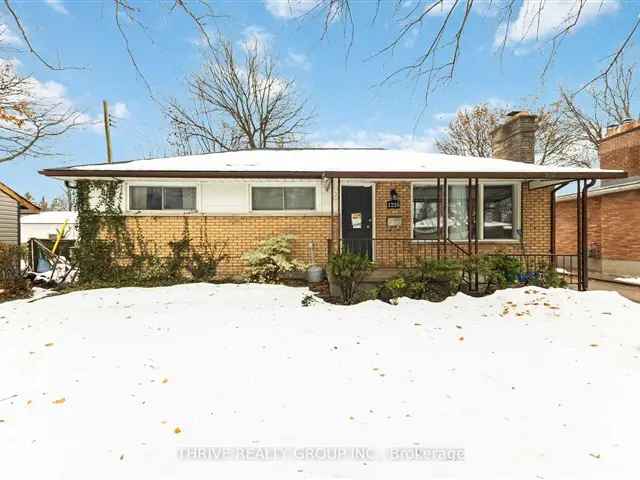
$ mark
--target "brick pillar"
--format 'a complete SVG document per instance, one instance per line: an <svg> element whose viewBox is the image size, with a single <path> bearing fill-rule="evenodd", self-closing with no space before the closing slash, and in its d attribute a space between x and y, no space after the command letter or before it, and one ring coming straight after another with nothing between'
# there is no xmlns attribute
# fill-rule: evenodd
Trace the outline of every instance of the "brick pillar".
<svg viewBox="0 0 640 480"><path fill-rule="evenodd" d="M535 159L534 151L535 143L535 134L537 127L536 116L524 111L519 112L517 111L508 113L507 119L502 125L494 129L491 133L493 157L527 163L534 163Z"/></svg>

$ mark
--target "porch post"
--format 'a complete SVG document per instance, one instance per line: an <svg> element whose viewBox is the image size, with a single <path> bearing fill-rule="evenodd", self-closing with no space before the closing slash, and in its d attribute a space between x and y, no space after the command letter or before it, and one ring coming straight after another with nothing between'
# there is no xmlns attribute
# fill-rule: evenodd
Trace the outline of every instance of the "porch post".
<svg viewBox="0 0 640 480"><path fill-rule="evenodd" d="M467 213L468 233L467 231L468 239L468 251L471 255L472 247L472 208L471 199L472 181L469 177L467 188Z"/></svg>
<svg viewBox="0 0 640 480"><path fill-rule="evenodd" d="M437 177L437 217L436 221L437 225L436 231L437 259L440 260L440 249L441 227L441 179Z"/></svg>
<svg viewBox="0 0 640 480"><path fill-rule="evenodd" d="M583 262L582 258L583 254L582 241L583 240L582 233L582 210L581 187L581 181L577 179L576 200L576 231L577 239L576 237L577 261L577 272L578 290L583 292Z"/></svg>
<svg viewBox="0 0 640 480"><path fill-rule="evenodd" d="M330 226L331 230L330 235L330 247L328 253L327 259L329 259L331 255L333 249L335 245L335 241L334 210L334 179L332 176L330 180L331 184L330 188L331 202L331 217Z"/></svg>
<svg viewBox="0 0 640 480"><path fill-rule="evenodd" d="M448 179L444 177L443 196L443 203L442 207L443 213L443 222L444 226L443 229L442 236L444 247L444 254L445 260L447 257L447 253L448 231Z"/></svg>
<svg viewBox="0 0 640 480"><path fill-rule="evenodd" d="M478 230L480 227L478 224L478 218L479 208L483 208L479 204L479 179L475 177L474 198L474 214L473 221L474 227L473 231L474 239L474 252L476 257L478 256L479 252L478 235L479 237ZM479 288L479 273L477 267L475 270L475 288L477 292Z"/></svg>
<svg viewBox="0 0 640 480"><path fill-rule="evenodd" d="M339 176L337 180L338 196L338 233L339 231L338 238L338 247L337 252L341 254L343 241L342 236L342 221L341 198L341 179Z"/></svg>

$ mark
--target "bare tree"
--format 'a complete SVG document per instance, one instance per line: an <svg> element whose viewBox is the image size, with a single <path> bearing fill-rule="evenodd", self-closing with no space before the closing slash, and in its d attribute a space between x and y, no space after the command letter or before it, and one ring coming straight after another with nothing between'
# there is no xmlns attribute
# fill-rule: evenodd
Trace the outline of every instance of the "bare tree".
<svg viewBox="0 0 640 480"><path fill-rule="evenodd" d="M392 32L382 48L373 53L372 57L393 52L408 40L422 32L424 26L428 25L429 36L420 45L420 51L414 61L390 72L383 82L402 74L417 80L424 80L426 98L435 87L452 79L462 55L462 42L473 14L487 15L496 19L498 27L494 43L502 55L511 42L525 39L542 43L548 50L547 60L542 72L543 77L555 60L562 45L589 15L589 9L607 7L606 0L595 2L588 0L566 0L563 4L563 11L551 11L558 8L558 4L542 0L529 2L520 0L433 0L426 2L419 0L376 0L370 4L372 23L382 18L386 31ZM351 46L355 33L354 0L317 0L306 15L319 14L323 16L323 26L325 35L337 18L342 19L345 33ZM640 15L636 18L628 29L614 32L618 39L617 46L611 51L603 68L587 85L608 74L617 60L629 46L640 26ZM555 28L551 34L543 30L543 25L550 17L555 19ZM301 0L288 0L291 5L299 4Z"/></svg>
<svg viewBox="0 0 640 480"><path fill-rule="evenodd" d="M243 148L256 149L287 146L297 143L304 134L304 129L312 117L306 110L305 102L297 94L294 81L278 77L273 59L255 45L246 47L243 61L239 61L231 43L220 38L207 58L201 71L191 76L187 81L190 103L185 105L175 99L170 101L166 113L171 128L170 142L179 154L185 154L235 150Z"/></svg>
<svg viewBox="0 0 640 480"><path fill-rule="evenodd" d="M38 95L36 82L33 78L21 75L16 72L15 67L11 62L0 63L0 163L12 160L19 157L51 155L49 141L64 134L72 128L80 125L80 115L68 106L47 98L43 98Z"/></svg>
<svg viewBox="0 0 640 480"><path fill-rule="evenodd" d="M152 89L138 62L134 50L129 38L129 28L137 28L149 37L149 29L143 19L145 14L154 8L165 10L169 15L179 11L188 18L194 25L198 33L206 43L211 44L208 31L208 21L218 18L213 11L210 0L171 0L163 2L137 2L130 0L107 0L112 4L114 22L124 47L137 75L144 83L153 99ZM11 0L3 0L4 8L15 27L28 52L32 55L45 67L52 70L83 69L83 66L71 66L63 64L61 60L51 61L46 55L42 53L41 46L36 45L20 11L14 6L18 3Z"/></svg>
<svg viewBox="0 0 640 480"><path fill-rule="evenodd" d="M435 144L439 151L446 154L454 155L484 157L492 157L491 133L499 124L506 112L504 108L492 107L485 103L459 110L447 126L445 134L436 140Z"/></svg>
<svg viewBox="0 0 640 480"><path fill-rule="evenodd" d="M70 211L70 205L68 202L68 196L64 195L53 197L48 205L47 210L52 211Z"/></svg>
<svg viewBox="0 0 640 480"><path fill-rule="evenodd" d="M634 117L633 110L634 102L637 86L634 78L637 67L637 63L626 64L622 55L611 70L604 76L577 94L561 89L560 93L562 106L565 116L575 129L581 132L582 139L596 149L603 136L607 126L611 124L621 124L627 119Z"/></svg>
<svg viewBox="0 0 640 480"><path fill-rule="evenodd" d="M450 122L443 136L436 140L436 145L439 151L443 153L456 155L467 155L481 157L492 157L491 133L503 120L507 112L505 108L491 106L487 104L480 104L470 107L461 109ZM542 164L575 165L585 166L590 164L590 157L584 148L579 135L565 119L558 103L549 106L539 107L532 106L528 109L536 114L538 122L535 139L535 158L537 163Z"/></svg>

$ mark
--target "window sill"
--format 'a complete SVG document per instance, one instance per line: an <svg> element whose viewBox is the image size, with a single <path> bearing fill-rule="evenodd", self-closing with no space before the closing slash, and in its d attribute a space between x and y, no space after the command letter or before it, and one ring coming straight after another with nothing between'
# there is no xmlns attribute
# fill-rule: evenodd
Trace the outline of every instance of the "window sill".
<svg viewBox="0 0 640 480"><path fill-rule="evenodd" d="M499 244L520 244L522 240L516 239L478 239L478 244L490 244L494 243ZM412 239L410 243L421 244L421 243L428 244L434 244L438 242L438 240ZM465 239L466 240L452 240L453 243L460 244L468 244L469 241ZM439 242L447 243L446 239ZM475 239L470 242L474 243Z"/></svg>
<svg viewBox="0 0 640 480"><path fill-rule="evenodd" d="M141 211L124 211L123 216L168 216L201 216L224 217L308 217L331 216L330 212L318 211L240 211L236 212L204 211L179 211L157 210L145 210Z"/></svg>
<svg viewBox="0 0 640 480"><path fill-rule="evenodd" d="M195 210L129 210L123 213L123 215L128 216L165 216L188 215L196 215L201 213Z"/></svg>

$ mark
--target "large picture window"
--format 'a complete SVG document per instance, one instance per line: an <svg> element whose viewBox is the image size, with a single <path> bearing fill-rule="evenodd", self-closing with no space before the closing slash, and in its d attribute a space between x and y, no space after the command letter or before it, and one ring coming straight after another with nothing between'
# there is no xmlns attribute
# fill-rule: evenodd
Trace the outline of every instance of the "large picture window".
<svg viewBox="0 0 640 480"><path fill-rule="evenodd" d="M437 223L438 208L437 203L438 201L437 186L413 186L413 235L415 239L433 240L437 239Z"/></svg>
<svg viewBox="0 0 640 480"><path fill-rule="evenodd" d="M477 206L478 220L482 222L478 231L478 235L481 240L501 240L517 238L517 195L518 189L516 184L500 185L485 184L481 186L482 192L481 200L482 204ZM438 236L438 187L434 185L413 185L413 239L436 240ZM466 184L455 184L448 184L447 191L446 207L442 211L447 211L446 224L446 238L455 241L467 241L469 237L469 192ZM442 214L439 224L441 228L445 229L445 219Z"/></svg>
<svg viewBox="0 0 640 480"><path fill-rule="evenodd" d="M468 238L469 221L468 210L468 195L467 186L463 185L450 185L448 188L448 217L447 222L448 238L454 241L467 240Z"/></svg>
<svg viewBox="0 0 640 480"><path fill-rule="evenodd" d="M172 187L150 186L131 186L129 189L129 210L196 210L196 187Z"/></svg>
<svg viewBox="0 0 640 480"><path fill-rule="evenodd" d="M252 206L252 210L257 211L301 210L315 210L316 206L316 191L315 187L252 187L251 193Z"/></svg>
<svg viewBox="0 0 640 480"><path fill-rule="evenodd" d="M514 222L515 189L513 185L485 185L483 188L483 239L515 239Z"/></svg>
<svg viewBox="0 0 640 480"><path fill-rule="evenodd" d="M413 220L414 239L437 240L438 216L438 187L434 185L426 186L413 186L414 222ZM448 185L447 227L448 237L453 240L466 240L468 236L468 203L466 185ZM444 228L444 218L440 217L440 226Z"/></svg>

